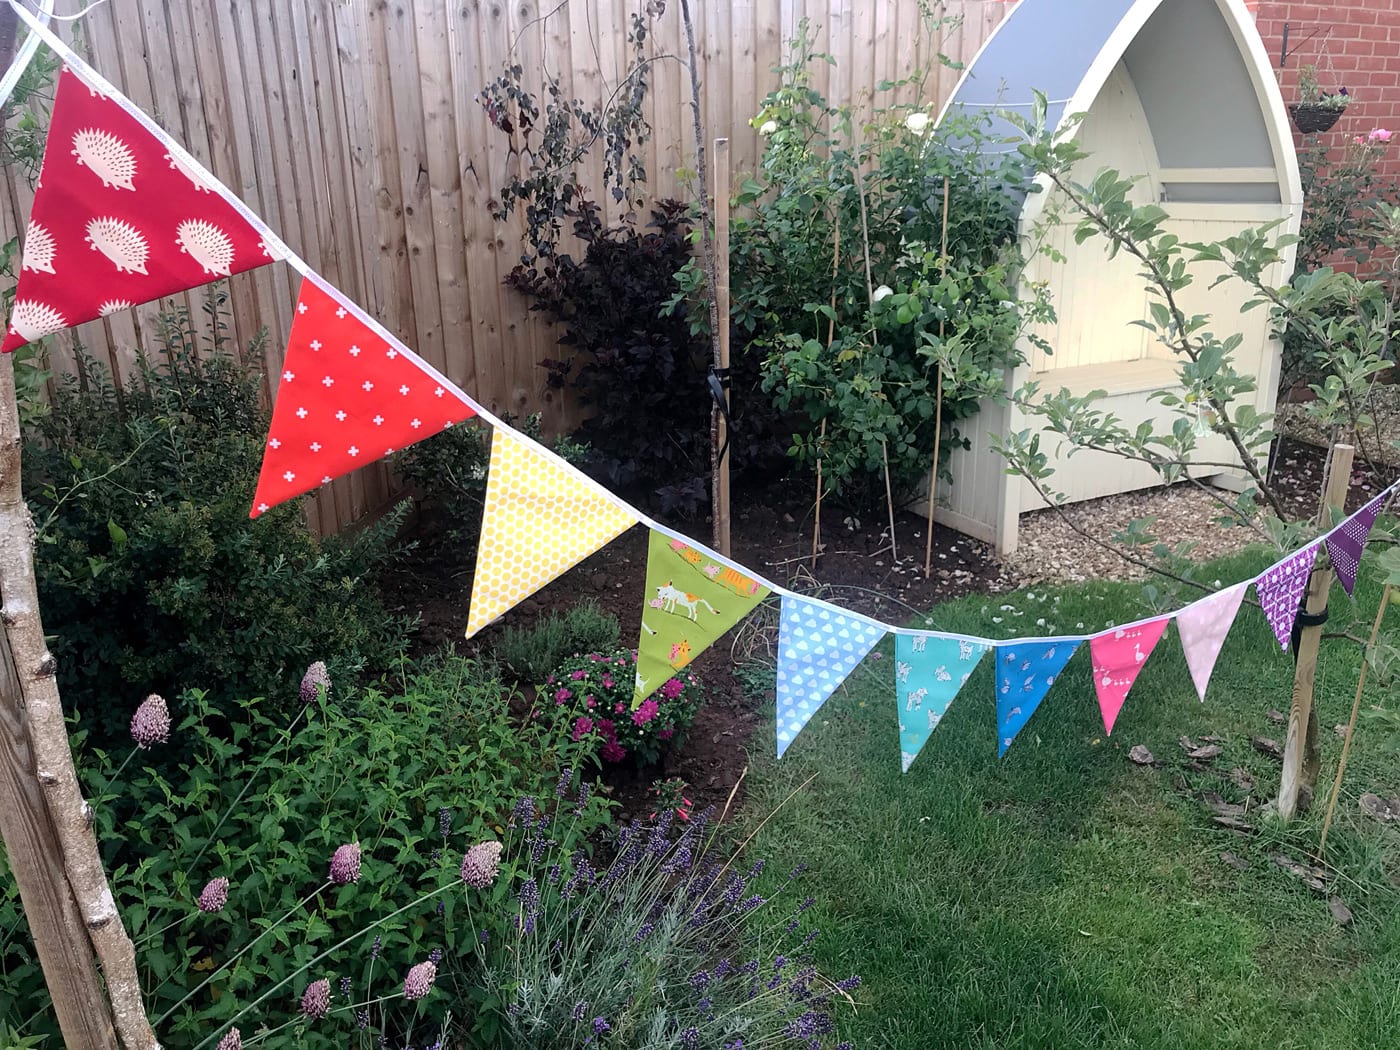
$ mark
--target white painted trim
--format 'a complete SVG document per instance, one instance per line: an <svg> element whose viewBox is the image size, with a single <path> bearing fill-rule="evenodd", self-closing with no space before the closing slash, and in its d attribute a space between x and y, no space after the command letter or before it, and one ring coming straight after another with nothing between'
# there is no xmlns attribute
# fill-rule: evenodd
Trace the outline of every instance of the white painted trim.
<svg viewBox="0 0 1400 1050"><path fill-rule="evenodd" d="M973 74L979 61L995 39L1011 21L1025 0L1017 0L1005 13L1002 19L987 37L983 41L971 59L966 64L952 91L945 100L934 123L935 128L939 126L950 110L963 86Z"/></svg>
<svg viewBox="0 0 1400 1050"><path fill-rule="evenodd" d="M1237 168L1161 168L1158 173L1160 181L1164 183L1206 183L1279 184L1279 173L1275 167L1239 167Z"/></svg>
<svg viewBox="0 0 1400 1050"><path fill-rule="evenodd" d="M1281 219L1291 220L1295 209L1279 203L1191 202L1181 202L1167 201L1163 206L1168 212L1168 224L1173 220L1187 221L1232 222L1240 231L1247 226L1259 225Z"/></svg>

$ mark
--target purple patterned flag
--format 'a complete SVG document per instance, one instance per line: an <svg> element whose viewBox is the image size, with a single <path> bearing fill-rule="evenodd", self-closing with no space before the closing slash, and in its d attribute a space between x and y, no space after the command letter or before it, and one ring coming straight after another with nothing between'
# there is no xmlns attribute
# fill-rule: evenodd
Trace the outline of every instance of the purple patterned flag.
<svg viewBox="0 0 1400 1050"><path fill-rule="evenodd" d="M1268 621L1283 650L1288 651L1293 626L1318 552L1318 544L1315 542L1276 564L1256 581L1256 591Z"/></svg>
<svg viewBox="0 0 1400 1050"><path fill-rule="evenodd" d="M1389 494L1388 490L1377 496L1345 521L1325 539L1329 556L1338 578L1348 595L1352 595L1361 554L1374 523Z"/></svg>

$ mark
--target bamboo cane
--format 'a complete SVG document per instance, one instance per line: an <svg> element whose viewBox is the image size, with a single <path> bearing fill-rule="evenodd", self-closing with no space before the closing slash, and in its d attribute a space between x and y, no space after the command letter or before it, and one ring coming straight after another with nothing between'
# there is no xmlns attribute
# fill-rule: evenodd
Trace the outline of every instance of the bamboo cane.
<svg viewBox="0 0 1400 1050"><path fill-rule="evenodd" d="M823 494L822 481L822 452L824 448L828 421L824 418L821 422L818 455L816 465L816 491L814 507L814 525L811 564L814 572L819 552L821 531L820 524ZM836 284L839 267L841 240L840 214L838 210L835 227L831 298L830 303L832 313L829 318L827 346L829 352L834 336L835 314L837 289Z"/></svg>
<svg viewBox="0 0 1400 1050"><path fill-rule="evenodd" d="M730 362L730 282L729 245L730 151L728 138L715 138L713 151L716 243L715 252L717 313L719 322L718 343L718 367L722 380L723 408L716 423L717 448L725 450L716 460L716 526L717 550L726 557L731 554L730 529L730 456L726 445L732 438L728 431L727 414L730 404L728 373Z"/></svg>
<svg viewBox="0 0 1400 1050"><path fill-rule="evenodd" d="M943 372L940 364L937 368L935 419L935 438L932 468L930 474L928 503L925 573L926 580L931 576L931 555L940 452L943 382ZM947 263L947 240L950 180L945 176L943 182L943 196L941 230L940 275L946 277ZM940 317L939 326L940 344L945 334L945 319Z"/></svg>

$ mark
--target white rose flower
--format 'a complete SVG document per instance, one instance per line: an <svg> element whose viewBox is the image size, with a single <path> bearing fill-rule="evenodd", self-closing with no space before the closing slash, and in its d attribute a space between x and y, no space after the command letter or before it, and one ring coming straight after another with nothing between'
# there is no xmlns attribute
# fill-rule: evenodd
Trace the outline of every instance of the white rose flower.
<svg viewBox="0 0 1400 1050"><path fill-rule="evenodd" d="M872 300L876 302L880 301L893 294L893 289L886 285L882 285L875 289L872 296Z"/></svg>
<svg viewBox="0 0 1400 1050"><path fill-rule="evenodd" d="M764 122L759 129L759 133L764 136L770 136L778 130L778 126L775 120L770 119Z"/></svg>
<svg viewBox="0 0 1400 1050"><path fill-rule="evenodd" d="M917 135L922 136L927 132L931 119L927 113L921 112L910 113L905 122L907 129Z"/></svg>

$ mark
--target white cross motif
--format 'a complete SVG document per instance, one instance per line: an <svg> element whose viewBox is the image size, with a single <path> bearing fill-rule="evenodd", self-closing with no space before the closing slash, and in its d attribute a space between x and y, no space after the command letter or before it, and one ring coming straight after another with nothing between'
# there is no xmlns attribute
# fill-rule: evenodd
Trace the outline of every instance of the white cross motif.
<svg viewBox="0 0 1400 1050"><path fill-rule="evenodd" d="M339 411L335 414L335 418L339 421L343 422L347 418L347 414L343 411Z"/></svg>
<svg viewBox="0 0 1400 1050"><path fill-rule="evenodd" d="M298 302L297 309L299 314L303 314L307 312L308 307L302 302Z"/></svg>
<svg viewBox="0 0 1400 1050"><path fill-rule="evenodd" d="M268 504L264 503L259 503L258 508L259 512L263 513L270 509Z"/></svg>
<svg viewBox="0 0 1400 1050"><path fill-rule="evenodd" d="M300 419L305 419L309 414L308 410L305 410L304 406L297 409L296 414Z"/></svg>
<svg viewBox="0 0 1400 1050"><path fill-rule="evenodd" d="M290 482L294 481L296 475L292 471L288 470L283 475L284 480L290 483Z"/></svg>
<svg viewBox="0 0 1400 1050"><path fill-rule="evenodd" d="M372 391L373 387L373 383L367 380L362 385L362 389L367 392Z"/></svg>
<svg viewBox="0 0 1400 1050"><path fill-rule="evenodd" d="M352 357L358 357L361 352L361 347L360 349L357 345L353 345L349 348L349 352Z"/></svg>
<svg viewBox="0 0 1400 1050"><path fill-rule="evenodd" d="M353 458L358 456L360 450L356 446L352 445L347 451L348 455L349 455Z"/></svg>
<svg viewBox="0 0 1400 1050"><path fill-rule="evenodd" d="M394 450L393 448L386 448L384 455L388 456L393 454Z"/></svg>
<svg viewBox="0 0 1400 1050"><path fill-rule="evenodd" d="M332 479L330 476L324 476L322 480L322 484L329 484Z"/></svg>
<svg viewBox="0 0 1400 1050"><path fill-rule="evenodd" d="M269 447L275 449L280 448L281 441L274 437L269 442Z"/></svg>
<svg viewBox="0 0 1400 1050"><path fill-rule="evenodd" d="M309 447L311 451L315 452L319 452L322 447L319 442L312 442Z"/></svg>
<svg viewBox="0 0 1400 1050"><path fill-rule="evenodd" d="M411 420L410 425L415 429L419 428L422 425L420 419L415 418Z"/></svg>
<svg viewBox="0 0 1400 1050"><path fill-rule="evenodd" d="M334 381L331 377L327 376L321 381L324 386L328 388L333 385Z"/></svg>
<svg viewBox="0 0 1400 1050"><path fill-rule="evenodd" d="M293 373L289 370L283 372L283 379L286 381L291 381L295 378Z"/></svg>
<svg viewBox="0 0 1400 1050"><path fill-rule="evenodd" d="M384 422L384 418L380 415L376 415L372 421L376 426L380 425Z"/></svg>
<svg viewBox="0 0 1400 1050"><path fill-rule="evenodd" d="M391 360L395 359L398 355L398 351L391 346L386 352L386 356Z"/></svg>
<svg viewBox="0 0 1400 1050"><path fill-rule="evenodd" d="M410 393L410 388L406 385L402 385L399 389L400 394L405 396Z"/></svg>
<svg viewBox="0 0 1400 1050"><path fill-rule="evenodd" d="M435 390L435 396L439 397L439 398L443 397L445 392L443 388L439 386Z"/></svg>
<svg viewBox="0 0 1400 1050"><path fill-rule="evenodd" d="M318 340L313 340L308 344L309 348L318 353L323 344Z"/></svg>
<svg viewBox="0 0 1400 1050"><path fill-rule="evenodd" d="M345 308L342 307L337 309L336 314L337 318L342 319L348 314Z"/></svg>

